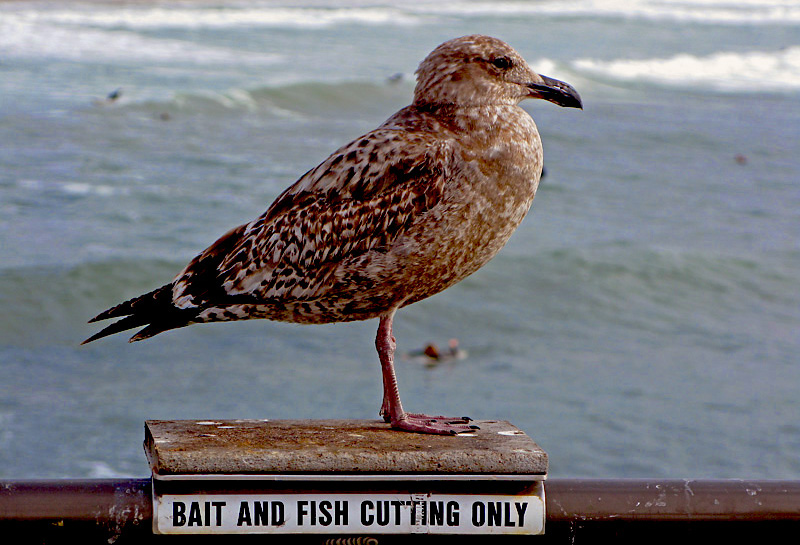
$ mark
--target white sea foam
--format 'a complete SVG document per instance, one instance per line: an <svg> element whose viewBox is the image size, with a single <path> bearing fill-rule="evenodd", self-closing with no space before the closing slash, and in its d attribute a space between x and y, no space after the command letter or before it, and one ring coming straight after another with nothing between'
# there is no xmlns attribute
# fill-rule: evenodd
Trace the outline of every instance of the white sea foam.
<svg viewBox="0 0 800 545"><path fill-rule="evenodd" d="M232 5L224 7L210 6L173 7L147 6L118 7L105 9L94 6L90 9L52 9L44 11L38 10L22 13L26 19L44 23L77 26L91 26L103 28L150 29L157 28L215 28L250 27L311 28L353 23L369 25L408 24L417 22L418 16L403 12L400 8L380 6L359 8L355 7L326 8L304 7L249 7Z"/></svg>
<svg viewBox="0 0 800 545"><path fill-rule="evenodd" d="M794 0L545 0L538 2L503 1L499 2L459 0L450 2L430 1L409 2L392 0L381 2L349 2L321 6L310 2L300 5L290 3L206 5L179 5L175 6L141 5L107 7L76 4L67 9L51 5L44 9L40 7L4 9L3 18L11 17L30 23L121 29L266 27L271 28L323 28L346 24L358 24L372 26L434 24L442 16L485 17L532 16L540 15L562 17L605 17L700 23L749 25L760 24L796 24L800 22L800 3Z"/></svg>
<svg viewBox="0 0 800 545"><path fill-rule="evenodd" d="M108 185L95 185L83 182L70 182L62 184L62 189L65 193L83 196L84 195L95 195L107 197L125 193L128 192L124 189L117 189Z"/></svg>
<svg viewBox="0 0 800 545"><path fill-rule="evenodd" d="M795 24L800 22L800 4L795 0L577 0L570 1L556 0L537 2L475 2L462 0L454 2L431 2L410 6L409 10L419 13L479 16L543 15L569 17L610 17L632 19L666 20L699 23L728 24Z"/></svg>
<svg viewBox="0 0 800 545"><path fill-rule="evenodd" d="M120 60L140 62L208 64L221 64L231 62L250 64L270 64L280 59L279 55L244 51L222 47L207 46L192 42L174 39L153 37L126 30L61 25L34 17L20 16L8 16L4 13L0 20L0 55L17 57L44 57L69 60L115 61Z"/></svg>
<svg viewBox="0 0 800 545"><path fill-rule="evenodd" d="M47 181L35 179L21 179L16 182L17 187L34 192L38 194L49 192L58 192L73 195L82 196L91 195L105 197L124 195L130 194L130 190L124 187L120 188L102 184L92 184L84 182L55 181L49 180Z"/></svg>
<svg viewBox="0 0 800 545"><path fill-rule="evenodd" d="M643 82L682 87L700 87L723 91L754 93L769 91L791 91L800 90L800 45L775 51L721 52L706 56L696 56L688 54L680 54L666 58L603 61L591 59L579 59L570 64L578 71L602 78L630 82Z"/></svg>

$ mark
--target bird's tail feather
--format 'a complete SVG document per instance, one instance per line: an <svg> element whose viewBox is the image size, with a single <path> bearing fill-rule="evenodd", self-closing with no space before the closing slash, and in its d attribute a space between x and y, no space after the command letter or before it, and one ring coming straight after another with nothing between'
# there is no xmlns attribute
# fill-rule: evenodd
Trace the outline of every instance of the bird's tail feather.
<svg viewBox="0 0 800 545"><path fill-rule="evenodd" d="M85 340L80 344L86 344L107 336L148 324L149 318L136 315L130 315L132 316L127 316L111 324Z"/></svg>
<svg viewBox="0 0 800 545"><path fill-rule="evenodd" d="M171 298L171 284L167 284L157 289L145 294L141 295L119 304L106 310L89 320L89 324L111 318L127 316L137 314L143 311L150 310L156 307L161 306Z"/></svg>
<svg viewBox="0 0 800 545"><path fill-rule="evenodd" d="M170 283L153 291L117 305L97 315L88 322L91 323L111 318L122 318L85 340L80 344L86 344L107 336L141 326L147 326L131 338L130 342L146 339L167 330L185 326L190 324L196 312L176 308L172 302L172 287Z"/></svg>

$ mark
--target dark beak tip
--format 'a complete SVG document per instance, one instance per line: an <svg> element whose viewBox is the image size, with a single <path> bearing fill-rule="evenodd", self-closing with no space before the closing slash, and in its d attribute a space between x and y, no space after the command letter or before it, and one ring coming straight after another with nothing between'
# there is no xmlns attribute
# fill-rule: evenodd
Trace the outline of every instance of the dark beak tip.
<svg viewBox="0 0 800 545"><path fill-rule="evenodd" d="M552 102L562 107L569 108L574 108L583 110L583 103L579 94L571 86L568 89L560 88L551 96L544 96L543 98Z"/></svg>
<svg viewBox="0 0 800 545"><path fill-rule="evenodd" d="M542 75L539 76L543 79L543 84L529 84L530 89L534 92L534 96L546 100L563 107L570 107L579 109L583 109L582 99L574 87L565 82Z"/></svg>
<svg viewBox="0 0 800 545"><path fill-rule="evenodd" d="M579 94L574 91L570 93L564 93L551 99L545 98L562 107L569 108L574 108L578 109L583 110L583 103L581 98Z"/></svg>

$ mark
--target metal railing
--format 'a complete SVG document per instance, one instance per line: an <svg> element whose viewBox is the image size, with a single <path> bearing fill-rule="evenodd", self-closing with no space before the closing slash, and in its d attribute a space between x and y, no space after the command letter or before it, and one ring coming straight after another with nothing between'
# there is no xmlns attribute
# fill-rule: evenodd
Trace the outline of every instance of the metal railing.
<svg viewBox="0 0 800 545"><path fill-rule="evenodd" d="M614 543L678 539L708 543L726 539L730 543L781 536L795 540L800 536L800 481L549 479L546 483L546 536L530 536L540 543L564 543L603 542L611 538ZM32 542L63 542L74 537L82 543L139 543L177 538L152 535L153 513L151 479L136 479L0 481L0 536L17 536L3 543ZM358 543L358 539L332 536L287 536L289 542ZM408 536L379 536L377 543L407 542ZM485 542L485 538L444 538L437 536L436 541ZM200 540L221 541L219 536ZM260 536L242 536L252 539Z"/></svg>

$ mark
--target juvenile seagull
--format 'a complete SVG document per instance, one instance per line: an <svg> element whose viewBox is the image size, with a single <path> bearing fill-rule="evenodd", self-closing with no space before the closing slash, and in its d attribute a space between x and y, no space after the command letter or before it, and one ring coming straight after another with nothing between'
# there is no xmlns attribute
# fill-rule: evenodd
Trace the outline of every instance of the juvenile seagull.
<svg viewBox="0 0 800 545"><path fill-rule="evenodd" d="M379 318L376 345L382 369L384 394L380 414L394 428L420 433L449 434L472 431L468 418L453 419L405 412L401 404L393 362L396 345L391 326L396 310L438 293L478 270L503 247L531 206L542 171L542 147L536 124L517 103L526 98L540 98L565 107L583 107L578 93L566 83L537 74L515 50L500 40L478 34L450 40L439 46L419 65L413 103L396 113L376 129L343 146L285 190L259 218L231 230L192 260L169 284L111 308L90 321L122 317L83 343L144 325L129 341L146 339L164 331L197 323L262 318L281 321L315 324Z"/></svg>

